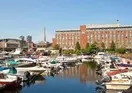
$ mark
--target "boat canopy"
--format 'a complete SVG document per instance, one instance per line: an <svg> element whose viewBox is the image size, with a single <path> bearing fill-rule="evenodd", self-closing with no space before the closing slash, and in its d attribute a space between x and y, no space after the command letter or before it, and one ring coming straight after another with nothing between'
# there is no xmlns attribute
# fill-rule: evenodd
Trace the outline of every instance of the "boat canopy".
<svg viewBox="0 0 132 93"><path fill-rule="evenodd" d="M17 71L15 67L11 67L8 73L9 74L16 74L17 72Z"/></svg>
<svg viewBox="0 0 132 93"><path fill-rule="evenodd" d="M50 63L52 64L56 64L56 61L54 60Z"/></svg>
<svg viewBox="0 0 132 93"><path fill-rule="evenodd" d="M0 67L0 71L2 71L10 68L8 67Z"/></svg>

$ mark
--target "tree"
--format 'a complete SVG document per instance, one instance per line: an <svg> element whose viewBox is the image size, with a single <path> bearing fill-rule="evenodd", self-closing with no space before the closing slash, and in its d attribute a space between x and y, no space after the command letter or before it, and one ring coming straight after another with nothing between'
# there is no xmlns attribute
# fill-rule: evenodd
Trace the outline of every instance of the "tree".
<svg viewBox="0 0 132 93"><path fill-rule="evenodd" d="M101 44L101 48L102 48L104 52L105 49L105 45L103 41Z"/></svg>
<svg viewBox="0 0 132 93"><path fill-rule="evenodd" d="M86 44L86 49L90 48L89 47L89 43Z"/></svg>
<svg viewBox="0 0 132 93"><path fill-rule="evenodd" d="M82 49L80 47L80 46L79 42L77 42L75 47L75 51L78 50Z"/></svg>
<svg viewBox="0 0 132 93"><path fill-rule="evenodd" d="M110 49L111 51L115 51L115 49L116 47L114 42L113 39L110 45Z"/></svg>
<svg viewBox="0 0 132 93"><path fill-rule="evenodd" d="M89 48L89 52L93 54L95 54L99 49L97 46L97 42L95 42L92 44L91 45Z"/></svg>
<svg viewBox="0 0 132 93"><path fill-rule="evenodd" d="M118 53L122 54L126 53L126 49L122 47L121 48L117 48L116 51Z"/></svg>
<svg viewBox="0 0 132 93"><path fill-rule="evenodd" d="M57 44L53 47L55 50L59 50L59 48L60 48L58 44Z"/></svg>
<svg viewBox="0 0 132 93"><path fill-rule="evenodd" d="M105 49L105 45L103 41L101 44L101 48L104 49Z"/></svg>

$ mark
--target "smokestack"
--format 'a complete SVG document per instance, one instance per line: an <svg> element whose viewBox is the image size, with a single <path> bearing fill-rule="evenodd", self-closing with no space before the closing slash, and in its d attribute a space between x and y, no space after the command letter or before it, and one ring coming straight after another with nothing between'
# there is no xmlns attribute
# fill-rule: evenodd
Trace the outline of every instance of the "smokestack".
<svg viewBox="0 0 132 93"><path fill-rule="evenodd" d="M44 41L46 44L46 28L44 26Z"/></svg>

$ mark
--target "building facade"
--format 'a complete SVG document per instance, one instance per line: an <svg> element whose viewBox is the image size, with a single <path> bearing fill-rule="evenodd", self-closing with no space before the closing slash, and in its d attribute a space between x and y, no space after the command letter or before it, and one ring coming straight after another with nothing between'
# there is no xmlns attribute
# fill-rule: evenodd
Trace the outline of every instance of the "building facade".
<svg viewBox="0 0 132 93"><path fill-rule="evenodd" d="M114 43L115 41L116 47L124 47L130 49L132 48L132 26L124 26L126 25L121 26L118 24L110 24L100 25L96 24L98 25L82 25L81 24L80 29L67 30L60 30L56 31L55 39L54 37L52 40L52 44L53 46L57 44L60 45L61 48L66 49L74 49L77 41L78 42L79 42L81 46L81 48L85 48L87 43L91 44L95 42L97 42L99 47L101 47L101 43L104 42L107 49L108 48L110 47L110 43L111 43L113 39Z"/></svg>
<svg viewBox="0 0 132 93"><path fill-rule="evenodd" d="M20 39L6 38L4 39L0 39L0 50L4 51L3 50L8 51L15 50L13 49L20 48L34 48L34 43L32 42L30 43L24 40L23 41Z"/></svg>

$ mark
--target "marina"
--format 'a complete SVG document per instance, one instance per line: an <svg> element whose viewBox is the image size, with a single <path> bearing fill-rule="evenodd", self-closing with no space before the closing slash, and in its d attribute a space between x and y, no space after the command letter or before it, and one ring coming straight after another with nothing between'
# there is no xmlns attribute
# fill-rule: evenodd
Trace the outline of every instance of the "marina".
<svg viewBox="0 0 132 93"><path fill-rule="evenodd" d="M121 0L123 1L115 0L105 0L101 1L91 0L85 0L81 1L75 0L27 0L1 0L0 5L0 93L132 93L132 24L132 18L131 20L132 12L132 0Z"/></svg>
<svg viewBox="0 0 132 93"><path fill-rule="evenodd" d="M78 65L69 67L65 70L64 71L59 73L60 74L57 74L53 73L55 74L45 75L38 75L34 80L29 82L30 81L23 82L19 91L19 89L16 91L11 93L19 92L17 93L30 93L30 92L34 93L38 92L42 93L44 92L51 93L53 92L60 93L64 92L62 93L72 93L74 92L79 93L83 91L84 92L88 92L89 90L93 93L96 93L95 86L94 80L95 82L96 78L100 78L97 76L96 77L95 68L91 69L93 68L88 67L88 65L86 64L82 64ZM7 92L8 90L7 88L5 91ZM91 72L91 76L90 73L87 72ZM67 90L64 89L67 88ZM9 91L11 91L10 88ZM52 91L51 89L52 87ZM4 89L2 90L4 91ZM75 87L72 87L73 86Z"/></svg>
<svg viewBox="0 0 132 93"><path fill-rule="evenodd" d="M110 55L104 52L98 52L97 55L93 56L88 55L88 56L84 55L74 56L59 56L55 57L47 56L41 56L38 58L33 58L29 57L29 58L24 57L20 58L6 58L1 60L1 64L0 79L0 85L1 83L0 90L4 92L2 93L7 93L4 91L11 91L10 88L19 91L18 93L28 93L30 92L35 93L40 90L42 90L39 92L43 93L42 91L49 93L52 93L53 91L57 93L74 93L72 92L79 93L83 93L91 91L91 93L112 93L117 91L121 93L126 90L130 88L132 83L131 76L132 78L131 72L131 68L129 65L131 65L132 61L128 59L124 59L113 55ZM120 64L124 64L125 65L120 65ZM67 88L66 90L64 89ZM114 92L109 92L112 91ZM14 93L16 92L11 92ZM129 60L129 64L128 63Z"/></svg>

